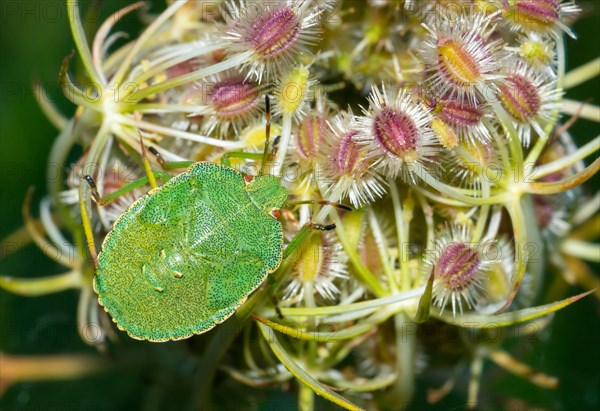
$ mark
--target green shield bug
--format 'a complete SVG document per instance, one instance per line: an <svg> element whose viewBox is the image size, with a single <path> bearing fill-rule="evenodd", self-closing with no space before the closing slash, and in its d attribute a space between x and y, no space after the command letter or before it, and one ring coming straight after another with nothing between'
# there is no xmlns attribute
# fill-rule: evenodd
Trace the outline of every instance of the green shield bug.
<svg viewBox="0 0 600 411"><path fill-rule="evenodd" d="M106 237L96 260L94 287L100 303L118 326L133 338L157 342L182 339L205 332L229 318L280 264L283 256L283 234L278 212L287 200L288 193L276 176L259 174L255 177L246 176L229 166L206 162L192 163L188 169L157 188L142 144L143 158L149 181L154 188L135 202L119 217ZM263 154L236 153L238 157L266 159L270 121L270 111L267 97L267 143ZM95 253L88 217L82 204L82 215L91 252ZM93 180L86 176L96 202L101 202ZM323 226L312 224L316 229L332 229L335 225Z"/></svg>

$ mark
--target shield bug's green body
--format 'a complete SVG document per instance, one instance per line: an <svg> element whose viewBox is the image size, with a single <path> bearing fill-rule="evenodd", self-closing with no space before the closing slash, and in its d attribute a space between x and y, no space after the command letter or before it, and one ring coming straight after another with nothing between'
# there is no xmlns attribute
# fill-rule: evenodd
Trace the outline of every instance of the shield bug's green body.
<svg viewBox="0 0 600 411"><path fill-rule="evenodd" d="M177 340L207 331L228 318L265 279L267 275L277 269L282 259L283 236L281 224L275 216L287 199L287 191L273 175L261 175L251 179L230 167L206 162L192 164L186 171L140 198L117 220L104 242L100 253L94 284L100 303L121 329L134 338L153 341Z"/></svg>

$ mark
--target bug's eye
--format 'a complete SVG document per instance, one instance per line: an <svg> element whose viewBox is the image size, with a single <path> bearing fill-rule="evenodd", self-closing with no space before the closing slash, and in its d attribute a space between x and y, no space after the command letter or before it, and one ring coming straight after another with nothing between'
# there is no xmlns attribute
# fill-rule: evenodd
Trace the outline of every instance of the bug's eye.
<svg viewBox="0 0 600 411"><path fill-rule="evenodd" d="M281 215L281 213L280 209L275 208L271 210L269 214L273 217L277 219L279 219Z"/></svg>
<svg viewBox="0 0 600 411"><path fill-rule="evenodd" d="M244 182L245 180L246 184L250 184L254 179L254 177L250 175L245 175L244 178Z"/></svg>

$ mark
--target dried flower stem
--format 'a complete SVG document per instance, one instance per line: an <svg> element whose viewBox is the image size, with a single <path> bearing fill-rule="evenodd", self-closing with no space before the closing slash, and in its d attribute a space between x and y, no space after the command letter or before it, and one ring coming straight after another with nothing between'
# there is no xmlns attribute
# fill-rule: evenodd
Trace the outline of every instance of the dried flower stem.
<svg viewBox="0 0 600 411"><path fill-rule="evenodd" d="M174 88L187 84L189 84L207 77L241 65L245 61L252 55L252 51L246 51L230 57L226 60L174 78L160 82L137 91L126 97L131 101L139 101L149 96Z"/></svg>
<svg viewBox="0 0 600 411"><path fill-rule="evenodd" d="M600 57L599 57L577 68L572 70L566 74L564 80L563 84L565 89L569 89L577 86L583 83L600 75Z"/></svg>
<svg viewBox="0 0 600 411"><path fill-rule="evenodd" d="M133 45L130 51L126 55L116 72L111 81L121 87L126 85L122 84L124 77L132 62L145 45L154 35L159 28L169 19L174 15L176 11L182 7L187 2L184 0L182 1L175 1L148 26L141 34Z"/></svg>
<svg viewBox="0 0 600 411"><path fill-rule="evenodd" d="M544 164L540 166L535 170L534 175L536 179L562 170L578 162L600 150L600 135L578 149L574 152L558 159L550 163Z"/></svg>

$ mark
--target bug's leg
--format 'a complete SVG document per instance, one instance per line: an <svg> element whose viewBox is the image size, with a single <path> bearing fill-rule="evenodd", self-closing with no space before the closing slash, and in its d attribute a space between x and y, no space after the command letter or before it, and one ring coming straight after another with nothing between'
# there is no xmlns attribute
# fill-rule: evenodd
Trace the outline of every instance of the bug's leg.
<svg viewBox="0 0 600 411"><path fill-rule="evenodd" d="M271 126L271 116L270 99L267 93L265 96L265 104L266 108L265 115L266 120L265 131L265 144L263 153L230 152L223 154L220 162L226 166L231 167L230 159L234 158L260 160L261 164L258 175L263 175L269 155L270 132Z"/></svg>
<svg viewBox="0 0 600 411"><path fill-rule="evenodd" d="M94 179L90 175L85 175L83 178L89 186L91 191L91 195L95 202L100 205L103 206L115 200L119 197L135 189L146 185L149 181L147 176L139 179L122 187L119 189L105 196L100 196ZM159 176L163 177L162 172Z"/></svg>
<svg viewBox="0 0 600 411"><path fill-rule="evenodd" d="M150 286L156 291L162 293L164 290L164 288L157 285L157 281L155 277L147 270L147 267L145 263L143 266L142 264L141 270L142 274Z"/></svg>
<svg viewBox="0 0 600 411"><path fill-rule="evenodd" d="M167 258L165 252L164 248L163 250L160 250L160 257L163 261L168 271L176 278L182 278L183 276L184 275L180 272L172 269L168 264Z"/></svg>
<svg viewBox="0 0 600 411"><path fill-rule="evenodd" d="M91 225L91 220L89 216L86 203L84 200L84 186L80 184L79 191L79 202L80 210L84 231L84 233L90 254L93 260L95 267L98 267L98 257L95 244L93 231ZM92 189L92 193L95 191ZM97 189L95 192L97 193ZM95 183L94 186L95 189Z"/></svg>
<svg viewBox="0 0 600 411"><path fill-rule="evenodd" d="M152 189L154 189L158 187L154 173L152 169L149 161L147 155L141 132L138 131L140 141L142 156L143 166L148 178L148 181Z"/></svg>
<svg viewBox="0 0 600 411"><path fill-rule="evenodd" d="M267 279L268 285L267 283L268 292L274 307L277 314L280 319L284 319L284 318L279 305L279 301L276 296L275 294L276 288L277 283L276 283L275 279L271 273L269 273Z"/></svg>
<svg viewBox="0 0 600 411"><path fill-rule="evenodd" d="M291 201L286 204L289 207L297 205L308 204L326 205L338 208L339 209L346 211L353 211L353 209L349 206L340 203L332 202L325 200L302 200L298 201Z"/></svg>
<svg viewBox="0 0 600 411"><path fill-rule="evenodd" d="M91 195L95 202L100 205L103 206L115 200L119 197L135 189L148 184L153 188L157 188L156 177L157 176L163 180L167 180L172 177L167 173L161 172L154 172L151 168L146 154L145 145L144 145L140 133L140 142L142 149L142 154L143 166L147 175L122 187L119 189L105 196L100 196L94 179L89 175L85 175L83 178L89 186L91 191ZM153 149L149 150L153 152Z"/></svg>
<svg viewBox="0 0 600 411"><path fill-rule="evenodd" d="M161 167L165 170L183 169L187 168L195 162L189 161L166 161L158 151L157 149L152 146L149 146L148 149L155 157Z"/></svg>
<svg viewBox="0 0 600 411"><path fill-rule="evenodd" d="M226 166L231 167L230 159L232 158L247 159L260 160L264 157L261 153L257 153L235 152L229 152L222 155L221 160L221 164Z"/></svg>

